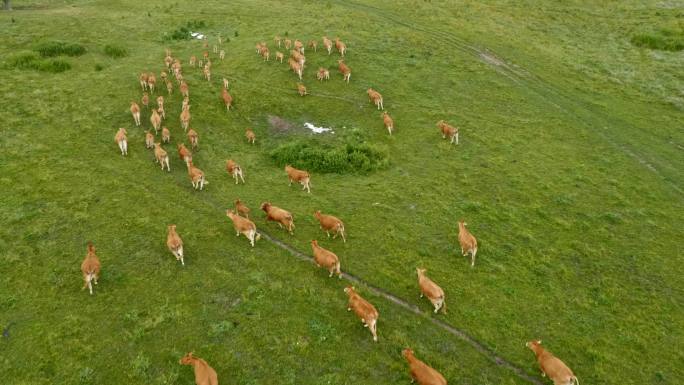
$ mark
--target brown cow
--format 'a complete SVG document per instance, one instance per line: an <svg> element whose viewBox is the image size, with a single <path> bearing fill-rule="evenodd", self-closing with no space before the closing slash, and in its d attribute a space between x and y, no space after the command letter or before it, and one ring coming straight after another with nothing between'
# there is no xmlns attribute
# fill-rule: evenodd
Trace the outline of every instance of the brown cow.
<svg viewBox="0 0 684 385"><path fill-rule="evenodd" d="M144 107L149 108L149 94L146 92L144 92L142 97L141 99L141 103Z"/></svg>
<svg viewBox="0 0 684 385"><path fill-rule="evenodd" d="M144 72L139 75L139 80L142 90L143 91L147 90L148 85L147 83L148 77L147 73Z"/></svg>
<svg viewBox="0 0 684 385"><path fill-rule="evenodd" d="M298 82L297 89L300 96L304 96L307 94L307 90L305 86L303 84L299 83Z"/></svg>
<svg viewBox="0 0 684 385"><path fill-rule="evenodd" d="M145 144L148 149L154 148L155 142L154 143L155 138L153 134L148 130L145 135Z"/></svg>
<svg viewBox="0 0 684 385"><path fill-rule="evenodd" d="M194 367L195 381L196 385L218 385L218 381L216 371L204 360L200 358L194 357L192 352L190 352L180 359L179 363L182 365L190 365Z"/></svg>
<svg viewBox="0 0 684 385"><path fill-rule="evenodd" d="M471 255L471 267L474 266L476 254L478 249L477 242L476 238L466 229L467 224L462 220L458 222L459 228L458 238L462 251L462 255L466 257L469 252Z"/></svg>
<svg viewBox="0 0 684 385"><path fill-rule="evenodd" d="M293 181L298 182L303 186L302 190L306 189L309 194L310 192L310 174L306 171L297 169L289 165L285 165L285 170L288 176L289 182L290 187Z"/></svg>
<svg viewBox="0 0 684 385"><path fill-rule="evenodd" d="M325 268L330 272L329 277L332 277L335 272L341 280L341 274L339 258L332 252L319 246L317 240L312 240L311 243L315 264L319 267Z"/></svg>
<svg viewBox="0 0 684 385"><path fill-rule="evenodd" d="M338 60L338 66L339 70L343 75L343 80L349 83L351 74L351 69L344 63L343 59L339 59L341 60Z"/></svg>
<svg viewBox="0 0 684 385"><path fill-rule="evenodd" d="M166 85L168 94L171 95L173 91L173 83L170 81L166 81Z"/></svg>
<svg viewBox="0 0 684 385"><path fill-rule="evenodd" d="M226 211L226 215L232 220L237 237L241 234L245 235L248 239L253 248L255 244L255 241L260 239L260 234L256 230L256 225L252 221L248 219L235 214L232 209L231 211L230 209Z"/></svg>
<svg viewBox="0 0 684 385"><path fill-rule="evenodd" d="M324 230L330 238L330 231L334 232L333 239L335 239L340 234L345 244L346 242L344 223L339 219L331 215L322 214L320 210L318 210L314 213L314 217L318 220L320 224L320 228Z"/></svg>
<svg viewBox="0 0 684 385"><path fill-rule="evenodd" d="M320 81L325 80L329 80L329 70L325 68L321 67L320 67L317 73L317 79Z"/></svg>
<svg viewBox="0 0 684 385"><path fill-rule="evenodd" d="M323 45L326 49L329 55L331 54L332 50L332 42L327 36L323 36Z"/></svg>
<svg viewBox="0 0 684 385"><path fill-rule="evenodd" d="M226 169L230 176L231 175L235 180L235 184L239 184L239 179L241 179L243 184L245 183L243 172L240 166L231 159L229 159L226 163Z"/></svg>
<svg viewBox="0 0 684 385"><path fill-rule="evenodd" d="M190 150L185 147L184 143L178 143L177 145L179 156L183 162L184 161L187 164L192 161L192 154Z"/></svg>
<svg viewBox="0 0 684 385"><path fill-rule="evenodd" d="M222 92L222 95L221 96L224 103L226 107L227 111L229 111L232 104L233 99L232 97L226 88L223 88L221 92Z"/></svg>
<svg viewBox="0 0 684 385"><path fill-rule="evenodd" d="M346 44L342 42L339 38L336 38L335 41L335 45L337 49L340 53L343 58L344 58L347 47L346 49Z"/></svg>
<svg viewBox="0 0 684 385"><path fill-rule="evenodd" d="M365 327L368 327L373 337L373 341L378 342L377 333L377 321L379 317L379 314L377 310L374 306L359 295L352 286L348 286L344 290L347 295L348 295L349 299L347 310L349 311L353 310L356 315L360 318Z"/></svg>
<svg viewBox="0 0 684 385"><path fill-rule="evenodd" d="M385 110L382 115L384 125L387 129L390 135L391 135L394 129L394 125L393 120Z"/></svg>
<svg viewBox="0 0 684 385"><path fill-rule="evenodd" d="M449 138L451 144L458 144L459 138L459 131L458 127L452 126L443 120L441 120L437 122L437 126L440 130L442 134L443 139Z"/></svg>
<svg viewBox="0 0 684 385"><path fill-rule="evenodd" d="M274 206L269 202L262 202L261 209L267 214L266 221L276 221L281 228L286 228L291 235L295 227L292 214L285 210L278 207Z"/></svg>
<svg viewBox="0 0 684 385"><path fill-rule="evenodd" d="M161 124L161 117L157 111L158 110L153 109L150 118L150 122L155 130L155 135L157 134L160 128Z"/></svg>
<svg viewBox="0 0 684 385"><path fill-rule="evenodd" d="M148 75L148 87L150 91L150 92L154 93L156 85L156 77L154 73L150 72Z"/></svg>
<svg viewBox="0 0 684 385"><path fill-rule="evenodd" d="M167 227L167 246L168 248L176 258L176 259L180 261L184 267L183 243L182 240L176 231L176 225L172 224Z"/></svg>
<svg viewBox="0 0 684 385"><path fill-rule="evenodd" d="M162 171L164 170L164 165L166 165L167 170L170 172L169 158L167 152L162 148L160 143L155 143L154 146L154 152L155 158L157 163L160 163Z"/></svg>
<svg viewBox="0 0 684 385"><path fill-rule="evenodd" d="M140 126L141 125L140 118L140 109L139 105L135 102L131 100L130 111L134 119L135 124L136 126Z"/></svg>
<svg viewBox="0 0 684 385"><path fill-rule="evenodd" d="M164 101L164 97L161 95L156 98L156 99L158 110L158 111L164 120L165 118Z"/></svg>
<svg viewBox="0 0 684 385"><path fill-rule="evenodd" d="M409 365L412 382L416 382L420 385L447 385L446 379L437 371L420 360L415 357L412 349L407 348L402 351L402 354L408 363Z"/></svg>
<svg viewBox="0 0 684 385"><path fill-rule="evenodd" d="M93 294L93 289L92 285L93 281L97 286L101 267L101 264L96 254L96 250L92 243L88 241L88 249L87 254L83 261L81 265L81 270L83 275L84 285L82 289L88 288L91 295Z"/></svg>
<svg viewBox="0 0 684 385"><path fill-rule="evenodd" d="M191 117L190 110L191 105L190 107L189 103L182 111L180 115L180 118L181 124L184 129L184 131L187 131Z"/></svg>
<svg viewBox="0 0 684 385"><path fill-rule="evenodd" d="M416 268L417 273L418 277L418 281L421 293L420 297L426 296L434 306L434 312L437 313L441 308L445 314L447 313L445 300L445 296L444 292L438 285L425 275L427 270L422 268Z"/></svg>
<svg viewBox="0 0 684 385"><path fill-rule="evenodd" d="M249 214L250 210L239 198L234 202L235 204L235 208L237 213L242 216L249 219Z"/></svg>
<svg viewBox="0 0 684 385"><path fill-rule="evenodd" d="M120 149L122 156L128 155L127 154L127 135L126 137L127 132L125 128L119 128L119 129L115 135L115 141L118 145Z"/></svg>
<svg viewBox="0 0 684 385"><path fill-rule="evenodd" d="M202 190L205 184L208 184L208 181L206 181L203 171L193 165L192 160L187 162L188 174L192 184L193 188L196 189Z"/></svg>
<svg viewBox="0 0 684 385"><path fill-rule="evenodd" d="M170 141L170 132L168 128L166 127L162 127L162 143L169 143Z"/></svg>
<svg viewBox="0 0 684 385"><path fill-rule="evenodd" d="M554 385L579 385L579 382L577 378L573 373L563 362L541 346L541 340L527 342L526 346L534 352L541 369L543 377L548 376L554 383Z"/></svg>
<svg viewBox="0 0 684 385"><path fill-rule="evenodd" d="M256 136L253 130L251 129L247 129L245 133L246 138L248 139L248 143L255 144Z"/></svg>
<svg viewBox="0 0 684 385"><path fill-rule="evenodd" d="M370 87L367 91L367 93L371 102L373 102L376 106L378 110L384 110L383 102L383 98L381 94Z"/></svg>
<svg viewBox="0 0 684 385"><path fill-rule="evenodd" d="M308 43L308 47L314 49L315 52L317 52L317 41L315 40L310 40Z"/></svg>
<svg viewBox="0 0 684 385"><path fill-rule="evenodd" d="M284 59L284 54L282 52L278 51L276 53L276 60L279 60L282 64Z"/></svg>
<svg viewBox="0 0 684 385"><path fill-rule="evenodd" d="M193 129L191 127L187 133L188 140L189 140L191 144L191 149L196 150L198 146L198 133Z"/></svg>

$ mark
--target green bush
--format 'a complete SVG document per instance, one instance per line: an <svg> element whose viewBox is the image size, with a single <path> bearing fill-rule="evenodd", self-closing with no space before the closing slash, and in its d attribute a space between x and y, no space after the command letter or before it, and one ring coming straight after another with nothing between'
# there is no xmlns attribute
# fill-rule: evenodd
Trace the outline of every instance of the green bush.
<svg viewBox="0 0 684 385"><path fill-rule="evenodd" d="M657 50L674 51L672 52L684 50L684 30L678 31L667 29L662 29L656 32L636 34L631 38L631 43L639 47L643 47Z"/></svg>
<svg viewBox="0 0 684 385"><path fill-rule="evenodd" d="M85 47L79 44L75 43L70 43L55 41L42 43L37 46L35 50L43 57L68 56L78 56L83 55L86 51Z"/></svg>
<svg viewBox="0 0 684 385"><path fill-rule="evenodd" d="M36 70L45 72L58 73L63 72L70 69L71 67L70 63L59 59L42 59L33 53L24 53L11 57L8 61L8 66L11 68Z"/></svg>
<svg viewBox="0 0 684 385"><path fill-rule="evenodd" d="M388 152L375 146L367 144L347 144L343 146L337 147L301 142L294 142L281 145L270 152L270 156L278 166L283 167L287 164L313 172L342 174L347 173L366 173L386 167L389 162Z"/></svg>
<svg viewBox="0 0 684 385"><path fill-rule="evenodd" d="M192 38L190 33L194 31L195 33L199 29L208 27L204 21L200 20L201 21L190 21L186 23L186 25L180 27L169 34L165 33L162 40L188 40Z"/></svg>
<svg viewBox="0 0 684 385"><path fill-rule="evenodd" d="M104 46L104 51L105 55L106 55L113 58L120 58L124 57L128 55L128 51L124 48L116 45L112 45L108 44Z"/></svg>

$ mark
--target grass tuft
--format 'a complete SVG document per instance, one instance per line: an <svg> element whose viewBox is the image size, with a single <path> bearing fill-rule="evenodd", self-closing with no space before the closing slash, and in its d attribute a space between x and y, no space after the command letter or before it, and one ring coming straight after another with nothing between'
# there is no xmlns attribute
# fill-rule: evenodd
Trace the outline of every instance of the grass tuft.
<svg viewBox="0 0 684 385"><path fill-rule="evenodd" d="M86 48L80 44L74 43L70 43L58 41L44 42L37 46L35 50L43 57L70 56L79 56L85 54Z"/></svg>
<svg viewBox="0 0 684 385"><path fill-rule="evenodd" d="M634 35L631 40L631 43L639 47L643 47L655 50L661 50L674 52L684 50L684 30L680 30L660 29L659 31L648 33L642 33Z"/></svg>
<svg viewBox="0 0 684 385"><path fill-rule="evenodd" d="M128 55L128 51L126 48L116 45L110 44L106 44L108 45L105 45L103 50L105 54L106 55L112 58L120 58L124 57Z"/></svg>
<svg viewBox="0 0 684 385"><path fill-rule="evenodd" d="M23 53L11 57L8 61L8 67L27 70L36 70L44 72L59 73L69 70L71 67L70 63L60 59L42 59L33 53Z"/></svg>

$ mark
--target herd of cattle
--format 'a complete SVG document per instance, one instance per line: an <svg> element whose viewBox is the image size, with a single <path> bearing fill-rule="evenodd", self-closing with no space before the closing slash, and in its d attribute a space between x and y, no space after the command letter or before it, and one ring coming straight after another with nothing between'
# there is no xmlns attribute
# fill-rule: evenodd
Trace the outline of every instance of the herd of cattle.
<svg viewBox="0 0 684 385"><path fill-rule="evenodd" d="M170 143L171 133L162 123L166 116L164 108L164 96L160 95L156 98L157 108L150 108L149 94L156 91L156 73L146 72L140 75L139 80L143 93L141 101L143 106L150 111L150 122L155 134L148 130L145 134L145 147L154 149L154 158L161 168L170 172L169 154L162 148L162 143ZM199 146L199 135L190 125L189 85L183 77L181 61L166 50L165 67L160 74L161 81L165 83L169 98L172 94L174 86L168 75L174 76L183 97L180 123L194 152ZM557 385L571 385L579 382L570 369L561 361L541 346L541 341L530 341L525 345L534 351L544 376L548 376ZM378 341L377 326L379 311L349 285L344 290L348 297L348 311L353 311L372 334L373 341ZM226 215L232 222L237 236L244 235L253 247L260 237L255 224L249 217L250 209L237 198L234 209L226 210ZM439 372L415 357L413 351L408 348L401 353L409 365L412 380L421 385L444 385L448 383ZM421 297L425 296L433 304L435 314L441 310L446 313L445 293L439 285L426 276L426 269L416 268ZM292 40L275 36L274 43L277 47L292 48L288 62L291 70L302 80L306 61L304 44L299 40ZM340 261L335 253L320 246L316 240L311 240L311 247L315 265L326 269L331 277L336 274L341 279ZM181 364L194 366L197 385L214 385L218 384L216 372L207 362L189 353L180 360ZM96 255L94 246L89 242L86 256L81 266L85 287L92 293L100 272L100 262ZM193 164L192 153L181 140L177 145L179 157L185 163L193 188L202 190L207 183L204 172ZM293 216L290 212L265 201L261 206L267 221L273 221L292 235L295 227ZM339 218L316 211L314 215L327 235L340 236L346 243L345 224ZM472 267L477 253L477 240L466 228L466 223L460 220L458 238L463 256L470 255ZM167 246L176 259L184 265L183 242L174 224L167 227ZM310 173L287 165L285 169L290 185L294 182L301 183L302 189L310 193ZM209 53L205 49L202 60L193 55L189 61L190 68L201 68L204 78L210 82L212 62ZM338 62L338 68L345 82L350 82L351 68L346 65L343 58L347 50L346 44L337 38L334 45L342 58ZM442 120L437 123L443 138L448 138L452 144L458 144L458 128ZM233 159L226 161L226 171L237 183L244 180L243 170ZM114 136L122 155L128 155L127 129L121 127ZM384 110L383 97L378 91L368 88L367 93L370 101L380 110ZM221 98L229 112L234 100L228 90L229 82L224 77ZM137 102L131 100L130 109L135 125L141 126L141 109ZM267 62L270 58L270 50L265 42L256 43L256 52ZM382 112L383 123L391 136L394 130L394 122L387 112ZM329 70L321 66L315 74L318 81L329 80ZM226 52L220 48L222 42L220 36L212 51L223 61ZM328 55L332 54L333 41L323 36L323 43ZM245 134L248 142L254 145L256 138L255 132L248 128ZM300 95L307 95L306 87L300 82L297 89ZM317 52L318 44L316 40L310 40L307 46ZM274 57L282 63L285 55L277 50ZM161 141L155 140L161 130ZM205 38L204 49L209 47Z"/></svg>

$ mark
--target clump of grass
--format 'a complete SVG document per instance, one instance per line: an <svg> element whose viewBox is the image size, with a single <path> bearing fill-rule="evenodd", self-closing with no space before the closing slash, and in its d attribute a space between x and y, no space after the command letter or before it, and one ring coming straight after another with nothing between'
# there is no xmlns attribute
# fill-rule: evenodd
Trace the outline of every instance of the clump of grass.
<svg viewBox="0 0 684 385"><path fill-rule="evenodd" d="M684 50L684 30L661 29L655 32L635 34L632 38L631 43L639 47L643 47L658 50L672 51L674 52Z"/></svg>
<svg viewBox="0 0 684 385"><path fill-rule="evenodd" d="M23 53L12 57L8 61L8 67L27 70L36 70L45 72L58 73L69 70L71 67L70 63L60 59L42 59L33 53Z"/></svg>
<svg viewBox="0 0 684 385"><path fill-rule="evenodd" d="M86 48L79 44L75 43L71 43L56 41L42 43L37 46L35 50L43 57L70 56L78 56L82 55L86 52Z"/></svg>
<svg viewBox="0 0 684 385"><path fill-rule="evenodd" d="M98 63L99 64L95 64L94 69L98 72L103 70L104 68L104 66L103 65Z"/></svg>
<svg viewBox="0 0 684 385"><path fill-rule="evenodd" d="M120 58L124 57L128 55L128 51L126 48L116 45L109 44L105 45L103 50L105 54L106 55L112 58Z"/></svg>
<svg viewBox="0 0 684 385"><path fill-rule="evenodd" d="M387 151L374 145L366 144L347 144L343 146L335 147L324 145L316 145L301 141L280 145L270 152L270 157L281 167L287 164L314 172L343 174L348 173L366 173L384 168L389 164L389 156Z"/></svg>

